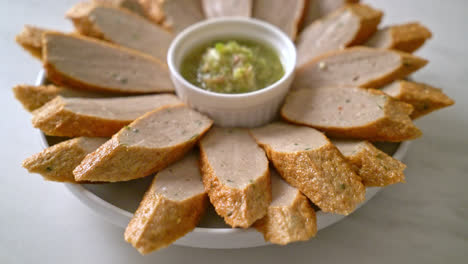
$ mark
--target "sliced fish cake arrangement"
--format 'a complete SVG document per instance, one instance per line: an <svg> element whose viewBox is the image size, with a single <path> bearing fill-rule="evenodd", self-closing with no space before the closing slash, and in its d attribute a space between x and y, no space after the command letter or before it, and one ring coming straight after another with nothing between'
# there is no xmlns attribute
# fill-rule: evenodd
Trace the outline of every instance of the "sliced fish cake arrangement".
<svg viewBox="0 0 468 264"><path fill-rule="evenodd" d="M427 64L427 60L406 53L390 50L378 49L363 47L354 47L346 49L330 52L315 58L299 67L296 72L296 77L294 81L294 87L301 88L331 86L357 86L369 88L378 88L395 80L403 78L423 67Z"/></svg>
<svg viewBox="0 0 468 264"><path fill-rule="evenodd" d="M355 170L357 174L361 177L363 184L368 187L383 187L392 184L403 182L405 182L405 176L403 172L406 167L403 163L386 154L367 141L353 140L341 140L335 139L331 141L340 151L345 157Z"/></svg>
<svg viewBox="0 0 468 264"><path fill-rule="evenodd" d="M241 227L246 228L250 226L257 220L265 216L269 205L271 201L271 186L269 172L268 161L263 150L257 145L246 129L237 129L214 127L207 134L200 142L201 162L201 168L204 186L217 213L224 218L225 222L233 227Z"/></svg>
<svg viewBox="0 0 468 264"><path fill-rule="evenodd" d="M173 35L161 27L139 16L134 14L129 11L106 6L90 5L89 8L73 8L67 12L67 17L72 20L78 32L85 35L101 39L129 48L148 54L164 63L166 62L166 54L173 38Z"/></svg>
<svg viewBox="0 0 468 264"><path fill-rule="evenodd" d="M265 240L275 244L283 245L298 241L305 241L316 235L317 227L316 214L309 201L299 190L291 186L280 177L275 170L271 170L272 201L268 208L267 214L261 219L254 223L254 227L264 235Z"/></svg>
<svg viewBox="0 0 468 264"><path fill-rule="evenodd" d="M409 116L413 110L412 106L408 104L392 98L377 90L354 87L322 87L311 89L302 89L291 92L287 97L284 105L281 110L281 114L283 118L290 122L313 127L322 131L333 137L366 139L373 141L385 141L398 142L417 138L422 135L421 131L415 126Z"/></svg>
<svg viewBox="0 0 468 264"><path fill-rule="evenodd" d="M209 18L232 16L251 17L252 11L253 0L225 0L221 1L217 0L201 0L203 10L206 17Z"/></svg>
<svg viewBox="0 0 468 264"><path fill-rule="evenodd" d="M27 169L31 173L37 173L43 176L44 179L50 181L76 183L73 173L74 168L79 165L86 155L94 151L108 140L108 138L99 138L80 137L67 140L45 149L41 152L34 155L24 160L22 166Z"/></svg>
<svg viewBox="0 0 468 264"><path fill-rule="evenodd" d="M366 41L373 33L377 31L377 27L381 20L383 13L364 4L352 4L344 7L316 21L304 29L298 37L296 43L298 55L297 56L298 60L297 63L298 67L316 57L330 51L343 49L352 45L360 44Z"/></svg>
<svg viewBox="0 0 468 264"><path fill-rule="evenodd" d="M73 137L78 136L109 137L116 133L123 127L129 124L139 117L148 112L162 106L181 105L182 103L176 96L169 94L164 94L160 95L150 95L126 97L106 98L66 98L58 96L33 112L32 122L34 127L41 129L46 135Z"/></svg>
<svg viewBox="0 0 468 264"><path fill-rule="evenodd" d="M403 24L386 27L379 30L369 39L365 45L370 47L386 49L393 49L411 53L415 51L421 47L426 41L432 37L431 31L427 27L416 22Z"/></svg>
<svg viewBox="0 0 468 264"><path fill-rule="evenodd" d="M126 241L130 243L142 254L147 254L151 252L167 246L194 229L202 217L208 202L207 196L203 186L198 165L198 156L193 152L181 160L161 171L154 177L153 181L130 222L126 228L124 236Z"/></svg>
<svg viewBox="0 0 468 264"><path fill-rule="evenodd" d="M455 102L451 98L444 94L441 89L422 83L400 80L398 80L382 88L382 91L392 97L412 105L414 109L410 116L411 118L415 119L428 114L439 109L453 105Z"/></svg>
<svg viewBox="0 0 468 264"><path fill-rule="evenodd" d="M265 151L279 173L287 182L298 189L323 211L346 215L352 212L358 204L364 201L365 195L365 188L360 179L336 147L330 142L326 136L313 128L297 126L284 123L273 123L263 127L252 129L251 132L257 142Z"/></svg>
<svg viewBox="0 0 468 264"><path fill-rule="evenodd" d="M149 93L170 92L174 91L169 75L167 67L164 63L152 57L133 50L124 48L110 44L106 42L87 37L57 33L50 33L48 32L43 35L43 60L48 79L53 82L60 85L83 89L125 93Z"/></svg>
<svg viewBox="0 0 468 264"><path fill-rule="evenodd" d="M287 35L293 40L295 39L297 34L299 30L300 24L302 20L304 11L306 4L306 0L291 0L287 1L277 0L255 0L253 3L253 17L267 22L273 24L279 28Z"/></svg>
<svg viewBox="0 0 468 264"><path fill-rule="evenodd" d="M123 128L108 141L91 154L87 155L78 167L73 172L77 181L93 181L110 182L125 181L144 177L161 170L183 157L196 143L211 126L212 122L209 118L183 105L176 106L162 107L147 113L137 119L127 126Z"/></svg>
<svg viewBox="0 0 468 264"><path fill-rule="evenodd" d="M304 28L308 26L318 19L322 18L328 15L342 7L346 5L346 4L359 3L359 0L308 0L307 7L305 11L304 18L303 26Z"/></svg>
<svg viewBox="0 0 468 264"><path fill-rule="evenodd" d="M156 174L125 231L124 239L144 255L168 246L198 226L209 202L230 227L254 228L264 236L265 241L281 245L307 240L317 234L316 204L323 213L349 215L365 198L366 187L381 187L405 181L404 164L377 148L385 149L388 143L373 145L375 141L400 142L417 138L422 134L412 120L436 110L453 105L454 101L437 88L425 84L404 80L411 74L425 66L429 61L411 54L433 36L429 29L419 23L409 23L378 28L384 13L356 0L90 0L75 5L65 14L75 25L76 33L63 33L28 25L16 36L16 42L33 56L41 60L47 76L47 85L18 85L13 88L14 95L27 111L32 112L32 124L48 136L75 137L62 141L24 160L23 165L29 172L40 174L45 180L80 184L128 181ZM174 90L166 60L166 54L174 37L186 28L202 20L228 16L260 19L277 27L296 42L298 57L294 81L278 116L287 122L276 122L252 129L214 127L210 118L188 107L173 94Z"/></svg>

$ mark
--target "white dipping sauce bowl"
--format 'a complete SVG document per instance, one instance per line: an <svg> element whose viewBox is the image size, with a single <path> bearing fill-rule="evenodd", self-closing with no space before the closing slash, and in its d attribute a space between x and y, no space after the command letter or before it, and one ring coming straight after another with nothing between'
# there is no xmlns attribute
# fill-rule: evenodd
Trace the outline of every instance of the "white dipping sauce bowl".
<svg viewBox="0 0 468 264"><path fill-rule="evenodd" d="M167 60L172 80L177 94L183 102L213 119L216 125L227 127L254 127L263 125L273 120L276 116L293 80L296 61L296 49L289 37L276 27L256 19L236 17L212 19L192 25L180 33L173 41L168 52ZM280 80L265 88L253 92L238 94L228 94L212 92L196 87L181 76L180 71L181 64L186 55L198 46L217 40L226 40L246 39L268 45L275 50L282 64L284 71L284 75Z"/></svg>

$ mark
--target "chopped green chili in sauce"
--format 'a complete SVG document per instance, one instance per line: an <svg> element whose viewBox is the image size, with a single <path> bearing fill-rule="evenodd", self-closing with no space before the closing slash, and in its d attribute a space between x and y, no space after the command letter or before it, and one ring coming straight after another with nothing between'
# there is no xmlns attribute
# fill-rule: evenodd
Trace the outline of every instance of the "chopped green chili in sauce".
<svg viewBox="0 0 468 264"><path fill-rule="evenodd" d="M280 60L274 49L264 44L248 40L230 40L226 41L216 41L194 48L183 60L181 66L181 73L184 78L196 86L209 91L220 93L246 93L262 89L272 84L281 79L284 74L284 70Z"/></svg>

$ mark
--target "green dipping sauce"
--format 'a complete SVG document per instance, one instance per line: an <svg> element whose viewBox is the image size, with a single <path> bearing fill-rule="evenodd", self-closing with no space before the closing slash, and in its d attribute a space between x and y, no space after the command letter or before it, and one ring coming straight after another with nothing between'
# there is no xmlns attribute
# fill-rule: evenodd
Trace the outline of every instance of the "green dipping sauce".
<svg viewBox="0 0 468 264"><path fill-rule="evenodd" d="M262 89L272 84L281 79L284 74L284 70L279 58L275 51L270 47L264 44L247 40L230 40L226 41L216 41L197 47L187 54L183 60L181 66L181 73L184 78L196 86L209 91L220 93L228 93L233 94L250 92Z"/></svg>

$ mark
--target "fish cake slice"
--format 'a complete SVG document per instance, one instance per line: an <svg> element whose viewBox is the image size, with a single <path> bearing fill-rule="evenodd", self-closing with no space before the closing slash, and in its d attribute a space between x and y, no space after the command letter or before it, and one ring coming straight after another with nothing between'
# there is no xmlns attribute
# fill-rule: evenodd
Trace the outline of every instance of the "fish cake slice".
<svg viewBox="0 0 468 264"><path fill-rule="evenodd" d="M288 1L276 0L255 0L253 3L253 17L258 19L263 20L276 26L280 29L293 40L295 39L299 29L303 16L305 8L306 2L305 0L292 0Z"/></svg>
<svg viewBox="0 0 468 264"><path fill-rule="evenodd" d="M342 7L346 5L346 4L359 3L359 0L309 0L305 12L304 17L303 28L308 26L318 19L322 18L328 15Z"/></svg>
<svg viewBox="0 0 468 264"><path fill-rule="evenodd" d="M35 110L39 108L56 97L60 94L61 88L54 85L43 85L39 86L27 85L16 85L13 89L14 94L16 98L23 106L26 110L31 111Z"/></svg>
<svg viewBox="0 0 468 264"><path fill-rule="evenodd" d="M159 0L159 4L154 4L155 8L158 7L163 18L162 25L174 33L178 33L187 27L191 25L201 21L205 19L202 7L201 0Z"/></svg>
<svg viewBox="0 0 468 264"><path fill-rule="evenodd" d="M56 84L89 90L93 90L126 93L151 93L170 92L174 91L167 67L164 63L148 55L88 37L46 32L43 36L43 60L48 79Z"/></svg>
<svg viewBox="0 0 468 264"><path fill-rule="evenodd" d="M415 51L421 47L426 41L432 37L432 33L428 28L421 24L416 22L399 25L395 25L383 28L379 30L369 39L365 45L371 47L385 49L393 49L411 53Z"/></svg>
<svg viewBox="0 0 468 264"><path fill-rule="evenodd" d="M67 140L45 149L39 153L33 155L23 161L22 166L27 169L31 173L37 173L43 176L44 179L50 181L76 183L73 173L74 168L79 165L86 155L94 151L108 140L108 138L99 138L80 137Z"/></svg>
<svg viewBox="0 0 468 264"><path fill-rule="evenodd" d="M288 183L298 189L323 211L346 215L352 212L365 198L365 188L360 179L339 151L328 139L325 135L312 128L292 125L277 122L259 128L251 129L252 134L257 142L265 151L279 173Z"/></svg>
<svg viewBox="0 0 468 264"><path fill-rule="evenodd" d="M91 4L98 5L107 6L124 9L142 17L148 18L148 15L144 7L140 2L139 0L92 0ZM90 2L86 2L84 3L88 3Z"/></svg>
<svg viewBox="0 0 468 264"><path fill-rule="evenodd" d="M205 116L183 105L175 106L161 107L138 118L128 126L123 128L108 141L91 154L87 155L78 167L73 172L77 181L93 181L109 182L126 181L144 177L161 170L183 157L212 125L212 121Z"/></svg>
<svg viewBox="0 0 468 264"><path fill-rule="evenodd" d="M67 11L65 16L69 18L69 15L79 14L83 14L88 12L92 9L98 6L107 7L111 7L125 10L141 17L151 20L146 11L146 9L143 5L139 0L92 0L90 1L79 2L73 6Z"/></svg>
<svg viewBox="0 0 468 264"><path fill-rule="evenodd" d="M315 58L297 68L294 85L299 88L330 86L358 86L368 88L378 88L395 80L403 78L416 71L426 65L427 61L421 58L406 53L390 50L377 49L364 47L353 47L342 50L330 52Z"/></svg>
<svg viewBox="0 0 468 264"><path fill-rule="evenodd" d="M39 108L56 97L58 96L67 97L74 97L95 98L106 97L111 96L108 94L98 93L86 91L70 89L70 88L56 86L54 85L30 85L20 84L13 87L13 91L16 98L23 106L26 110L31 111L35 110Z"/></svg>
<svg viewBox="0 0 468 264"><path fill-rule="evenodd" d="M382 91L392 97L412 105L414 109L410 116L412 120L428 114L436 110L450 106L456 103L451 98L444 94L442 90L423 83L414 82L402 80L398 80L382 88Z"/></svg>
<svg viewBox="0 0 468 264"><path fill-rule="evenodd" d="M303 30L297 39L296 43L298 55L298 60L297 65L299 66L312 59L329 51L338 50L354 45L360 44L367 40L372 34L376 32L378 24L380 23L383 13L364 4L350 4L328 15L321 19L316 21Z"/></svg>
<svg viewBox="0 0 468 264"><path fill-rule="evenodd" d="M353 140L348 140L344 139L342 140L335 139L331 141L340 151L352 166L361 178L363 183L367 187L383 187L392 184L405 182L405 176L403 172L406 167L403 163L386 154L367 141Z"/></svg>
<svg viewBox="0 0 468 264"><path fill-rule="evenodd" d="M201 0L203 10L206 17L209 18L232 16L251 17L252 11L253 0L221 0L223 1L215 0Z"/></svg>
<svg viewBox="0 0 468 264"><path fill-rule="evenodd" d="M123 127L144 114L161 106L178 105L183 104L176 96L169 94L162 94L160 95L150 95L126 97L106 98L66 98L59 96L33 112L32 122L33 126L40 129L47 135L73 137L80 136L103 137L109 137L116 133Z"/></svg>
<svg viewBox="0 0 468 264"><path fill-rule="evenodd" d="M254 224L255 228L264 235L265 240L275 244L283 245L298 241L305 241L316 235L317 229L316 214L309 201L299 190L291 186L287 183L278 175L276 171L271 170L272 201L265 216Z"/></svg>
<svg viewBox="0 0 468 264"><path fill-rule="evenodd" d="M268 161L263 150L254 141L246 129L236 129L215 127L200 141L201 163L201 168L204 186L217 213L224 218L225 222L233 227L241 227L246 228L250 226L257 220L264 216L271 201L271 188L269 174Z"/></svg>
<svg viewBox="0 0 468 264"><path fill-rule="evenodd" d="M302 89L291 92L287 97L284 105L281 110L281 116L286 120L293 123L310 126L325 132L330 136L342 138L352 138L365 139L373 141L386 141L399 142L414 139L422 135L421 131L415 126L409 116L413 110L412 106L394 99L377 90L354 87L323 87L311 89Z"/></svg>
<svg viewBox="0 0 468 264"><path fill-rule="evenodd" d="M46 32L52 32L49 30L42 28L30 25L25 25L22 30L19 34L15 36L15 41L34 57L42 61L42 35Z"/></svg>
<svg viewBox="0 0 468 264"><path fill-rule="evenodd" d="M84 35L98 38L129 48L148 54L164 63L166 62L166 54L174 36L161 27L145 19L126 10L105 6L100 6L94 5L87 9L72 9L67 13L67 17L72 20L78 32Z"/></svg>
<svg viewBox="0 0 468 264"><path fill-rule="evenodd" d="M151 252L167 246L194 229L203 215L208 203L207 195L204 189L198 165L198 157L193 151L181 160L161 171L155 176L151 184L133 217L126 228L124 236L126 241L130 243L142 254L147 254Z"/></svg>

